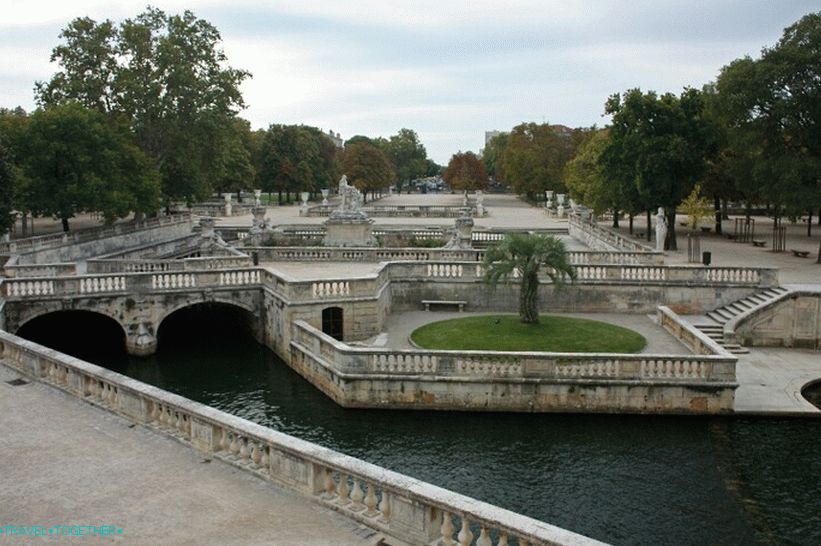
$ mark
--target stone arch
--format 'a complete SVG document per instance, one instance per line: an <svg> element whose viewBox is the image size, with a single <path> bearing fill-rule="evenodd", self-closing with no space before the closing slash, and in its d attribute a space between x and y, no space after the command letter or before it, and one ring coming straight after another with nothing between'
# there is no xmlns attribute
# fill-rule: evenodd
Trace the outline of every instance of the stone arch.
<svg viewBox="0 0 821 546"><path fill-rule="evenodd" d="M89 313L103 316L117 323L122 331L124 336L127 335L127 330L121 321L119 317L99 309L74 308L76 307L67 308L61 305L40 305L38 306L28 306L25 312L21 313L13 332L9 329L11 333L16 333L27 324L34 320L39 319L51 314L62 313Z"/></svg>
<svg viewBox="0 0 821 546"><path fill-rule="evenodd" d="M94 361L101 357L107 357L127 349L128 331L117 318L97 310L73 309L52 309L29 316L17 326L15 333L19 336L62 352L83 359Z"/></svg>
<svg viewBox="0 0 821 546"><path fill-rule="evenodd" d="M163 313L156 323L155 335L159 341L164 325L169 317L188 310L194 310L199 307L209 307L216 308L223 307L234 313L239 312L241 317L249 331L256 341L263 342L264 322L260 310L253 306L225 298L210 298L206 300L196 301L190 301L164 309Z"/></svg>

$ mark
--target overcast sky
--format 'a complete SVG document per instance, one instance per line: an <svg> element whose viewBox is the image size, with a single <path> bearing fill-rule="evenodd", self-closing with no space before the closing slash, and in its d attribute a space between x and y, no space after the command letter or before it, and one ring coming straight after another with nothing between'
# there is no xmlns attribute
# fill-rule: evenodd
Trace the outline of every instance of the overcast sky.
<svg viewBox="0 0 821 546"><path fill-rule="evenodd" d="M248 109L240 113L259 129L271 123L302 123L341 132L344 139L357 134L388 137L403 127L414 129L434 160L444 165L454 152L481 149L485 130L506 130L523 121L559 123L573 127L607 123L602 114L607 95L633 88L679 93L685 85L698 87L714 79L722 66L743 55L758 56L762 47L774 45L786 27L820 6L818 0L595 0L393 1L389 0L179 1L151 2L171 14L190 9L219 28L230 65L251 71L253 78L242 85ZM112 0L42 1L4 0L0 14L0 106L34 109L32 86L57 70L48 60L60 32L71 19L81 16L118 21L141 12L146 3Z"/></svg>

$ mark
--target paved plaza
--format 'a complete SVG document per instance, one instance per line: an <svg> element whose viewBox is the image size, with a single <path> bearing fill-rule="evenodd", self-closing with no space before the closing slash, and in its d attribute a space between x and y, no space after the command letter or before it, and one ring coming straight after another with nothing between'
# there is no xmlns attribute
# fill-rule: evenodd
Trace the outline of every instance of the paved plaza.
<svg viewBox="0 0 821 546"><path fill-rule="evenodd" d="M204 459L202 455L164 435L142 427L39 382L14 387L6 382L21 376L0 363L0 469L0 526L111 525L123 530L109 537L45 537L46 542L118 543L147 545L160 544L359 545L377 544L381 535L305 498L217 460ZM0 544L29 543L37 539L0 536Z"/></svg>

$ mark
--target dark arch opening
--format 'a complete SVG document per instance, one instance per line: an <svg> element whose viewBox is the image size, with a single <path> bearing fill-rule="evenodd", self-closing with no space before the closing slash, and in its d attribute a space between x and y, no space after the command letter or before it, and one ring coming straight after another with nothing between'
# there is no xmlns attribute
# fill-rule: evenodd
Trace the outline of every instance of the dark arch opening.
<svg viewBox="0 0 821 546"><path fill-rule="evenodd" d="M338 307L329 307L322 310L322 332L336 339L342 341L344 336L343 319L344 317L342 308Z"/></svg>
<svg viewBox="0 0 821 546"><path fill-rule="evenodd" d="M89 311L69 310L49 313L32 319L21 326L16 333L16 335L75 357L95 363L111 358L120 358L126 354L124 330L116 320L103 314Z"/></svg>
<svg viewBox="0 0 821 546"><path fill-rule="evenodd" d="M157 330L158 350L163 352L185 350L193 346L221 351L229 350L238 343L253 343L256 317L247 310L230 304L209 302L196 304L174 311L163 319Z"/></svg>

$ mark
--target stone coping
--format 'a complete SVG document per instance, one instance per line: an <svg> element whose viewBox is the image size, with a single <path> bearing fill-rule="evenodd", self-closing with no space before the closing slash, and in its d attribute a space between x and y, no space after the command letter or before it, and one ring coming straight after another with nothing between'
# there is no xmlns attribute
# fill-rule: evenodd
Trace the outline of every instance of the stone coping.
<svg viewBox="0 0 821 546"><path fill-rule="evenodd" d="M232 415L4 332L0 330L0 359L18 371L144 425L154 426L192 447L219 456L220 446L215 446L210 432L206 442L197 430L218 433L225 439L232 437L231 446L237 446L238 457L226 456L239 467L253 471L251 461L257 459L247 453L250 442L255 450L262 444L266 455L280 454L313 467L308 490L288 483L288 476L279 476L281 459L268 467L256 468L256 472L309 496L318 503L340 497L331 473L338 472L346 485L338 489L353 506L345 513L380 531L413 544L428 544L428 540L419 538L425 534L433 538L439 534L431 525L455 515L481 526L483 530L494 529L533 544L597 545L601 542L442 488L271 429ZM410 509L421 507L420 516L439 514L439 519L427 518L422 529L407 528L417 517L404 522L399 521L402 514L380 506L381 519L353 508L364 501L353 492L348 500L347 476L353 477L354 491L359 487L358 479L368 484L368 496L362 509L368 506L376 485L397 507L404 503ZM447 526L442 524L443 538Z"/></svg>

